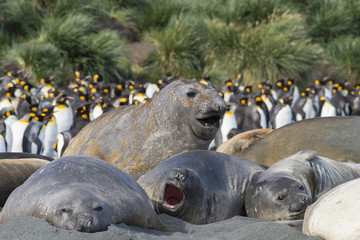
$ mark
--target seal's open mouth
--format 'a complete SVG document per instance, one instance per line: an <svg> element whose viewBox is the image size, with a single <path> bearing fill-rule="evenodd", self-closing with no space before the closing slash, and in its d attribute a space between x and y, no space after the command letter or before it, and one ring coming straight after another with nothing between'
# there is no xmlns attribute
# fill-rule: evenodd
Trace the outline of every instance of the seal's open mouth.
<svg viewBox="0 0 360 240"><path fill-rule="evenodd" d="M216 115L215 116L211 116L206 118L198 119L197 119L203 126L210 127L215 127L213 126L217 127L219 126L220 116Z"/></svg>
<svg viewBox="0 0 360 240"><path fill-rule="evenodd" d="M184 193L178 188L172 185L168 185L166 188L165 193L164 200L165 198L165 206L171 209L175 208L178 204L182 203L182 202L184 199Z"/></svg>

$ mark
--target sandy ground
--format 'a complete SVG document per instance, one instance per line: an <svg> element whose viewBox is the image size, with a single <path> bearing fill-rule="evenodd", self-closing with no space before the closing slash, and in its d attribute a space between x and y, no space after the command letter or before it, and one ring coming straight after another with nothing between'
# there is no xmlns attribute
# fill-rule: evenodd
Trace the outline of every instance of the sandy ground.
<svg viewBox="0 0 360 240"><path fill-rule="evenodd" d="M167 239L177 240L188 239L230 239L275 240L285 239L290 240L315 239L319 240L321 238L312 237L302 234L301 232L290 226L267 221L237 216L227 220L215 223L203 225L194 225L166 215L160 215L160 217L169 230L169 232L164 232L122 224L114 225L110 225L107 231L94 233L86 233L70 230L59 229L52 226L44 220L30 216L24 216L18 217L4 224L0 224L0 240L14 239L21 240L31 240L35 239L40 240L50 239L54 240L61 239L86 240L98 239L107 240L105 239L129 240L144 239L148 240Z"/></svg>

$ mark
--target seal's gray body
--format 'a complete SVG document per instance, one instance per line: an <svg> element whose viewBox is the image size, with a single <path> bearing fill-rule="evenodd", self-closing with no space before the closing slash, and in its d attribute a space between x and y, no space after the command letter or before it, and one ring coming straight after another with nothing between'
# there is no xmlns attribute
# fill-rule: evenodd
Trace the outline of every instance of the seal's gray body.
<svg viewBox="0 0 360 240"><path fill-rule="evenodd" d="M91 122L80 131L67 148L64 155L86 155L96 157L110 162L123 170L136 179L153 168L166 159L174 155L185 151L197 149L207 149L210 143L214 137L219 126L219 121L224 113L226 106L224 101L214 89L195 81L181 80L171 83L145 104L134 106L124 106L108 112Z"/></svg>
<svg viewBox="0 0 360 240"><path fill-rule="evenodd" d="M44 159L34 158L23 158L9 159L0 159L0 208L4 205L11 192L26 181L29 177L41 167L50 162ZM37 156L34 153L34 156L30 155L33 157ZM11 157L16 157L15 155Z"/></svg>
<svg viewBox="0 0 360 240"><path fill-rule="evenodd" d="M298 219L303 217L306 207L316 200L320 195L341 184L360 177L360 164L339 162L326 158L318 156L316 152L311 150L305 150L297 153L276 163L265 171L257 176L254 180L246 196L250 204L246 204L246 210L249 217L261 218L271 220L275 220Z"/></svg>
<svg viewBox="0 0 360 240"><path fill-rule="evenodd" d="M247 160L238 157L216 152L203 150L198 150L179 154L165 161L149 172L138 179L138 183L143 187L154 203L155 210L159 213L165 213L194 224L204 224L219 221L230 218L236 215L245 215L244 207L245 203L244 198L244 193L248 188L251 183L252 178L264 170L262 167Z"/></svg>
<svg viewBox="0 0 360 240"><path fill-rule="evenodd" d="M307 149L311 149L315 151L321 156L342 162L355 162L360 163L360 149L358 141L360 134L360 116L349 116L347 117L328 117L308 119L289 124L272 132L243 152L240 156L251 161L264 165L270 166L278 161L298 152Z"/></svg>
<svg viewBox="0 0 360 240"><path fill-rule="evenodd" d="M90 157L84 156L67 156L69 157L60 158L44 166L37 171L23 184L12 192L2 210L0 217L0 223L6 222L20 215L32 215L46 220L56 227L81 231L93 232L106 230L110 224L122 223L150 228L161 228L162 226L154 210L153 210L151 201L144 191L132 178L122 171L114 166L104 161Z"/></svg>

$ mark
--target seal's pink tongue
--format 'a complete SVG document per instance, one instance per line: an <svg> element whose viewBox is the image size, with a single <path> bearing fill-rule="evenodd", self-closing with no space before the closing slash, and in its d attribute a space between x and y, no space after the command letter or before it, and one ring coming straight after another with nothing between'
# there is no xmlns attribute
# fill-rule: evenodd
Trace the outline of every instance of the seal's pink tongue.
<svg viewBox="0 0 360 240"><path fill-rule="evenodd" d="M172 185L168 185L170 186L167 186L165 194L165 199L167 203L168 204L174 206L178 204L182 201L184 193L183 195L183 193L180 189Z"/></svg>

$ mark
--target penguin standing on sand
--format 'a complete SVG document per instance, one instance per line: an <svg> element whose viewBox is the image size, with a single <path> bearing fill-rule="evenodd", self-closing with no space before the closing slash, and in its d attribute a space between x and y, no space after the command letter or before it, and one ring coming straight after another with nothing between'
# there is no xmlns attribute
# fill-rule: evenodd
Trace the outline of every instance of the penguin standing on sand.
<svg viewBox="0 0 360 240"><path fill-rule="evenodd" d="M138 93L134 94L133 98L133 102L138 101L140 103L145 103L145 100L146 102L148 98L147 97L145 88L140 84L137 90L137 92Z"/></svg>
<svg viewBox="0 0 360 240"><path fill-rule="evenodd" d="M263 101L267 108L270 114L270 111L271 113L273 107L274 107L275 104L276 106L276 101L273 96L270 89L262 89L261 92L261 100Z"/></svg>
<svg viewBox="0 0 360 240"><path fill-rule="evenodd" d="M280 98L277 103L273 108L270 115L271 115L270 125L272 129L276 129L288 124L292 122L293 118L291 106L291 97L289 98Z"/></svg>
<svg viewBox="0 0 360 240"><path fill-rule="evenodd" d="M206 74L202 77L204 78L199 81L199 82L204 84L210 87L215 88L212 82L211 83L211 78L210 74L206 73L208 74Z"/></svg>
<svg viewBox="0 0 360 240"><path fill-rule="evenodd" d="M237 124L235 116L231 109L232 107L233 106L228 106L227 110L221 120L221 125L215 138L215 142L216 148L221 144L229 139L228 136L229 131L234 128L237 129Z"/></svg>
<svg viewBox="0 0 360 240"><path fill-rule="evenodd" d="M262 128L268 128L269 116L269 112L266 105L262 100L261 97L256 97L255 101L256 103L256 110L259 116L259 124L261 127Z"/></svg>
<svg viewBox="0 0 360 240"><path fill-rule="evenodd" d="M33 112L31 112L27 114L22 118L13 123L11 127L12 132L13 136L13 140L12 145L11 152L23 152L23 139L24 133L29 124L31 119L37 115Z"/></svg>
<svg viewBox="0 0 360 240"><path fill-rule="evenodd" d="M315 117L315 110L313 105L313 101L311 97L309 95L309 91L307 90L300 92L300 96L292 108L293 112L293 116L295 121L299 121L301 120L310 118Z"/></svg>
<svg viewBox="0 0 360 240"><path fill-rule="evenodd" d="M327 97L323 96L320 99L320 106L319 117L331 117L336 116L336 109Z"/></svg>
<svg viewBox="0 0 360 240"><path fill-rule="evenodd" d="M70 130L65 130L67 131L60 132L57 136L57 140L53 147L57 154L57 156L58 158L62 156L67 147L71 141L74 136L75 138L76 133L74 131Z"/></svg>
<svg viewBox="0 0 360 240"><path fill-rule="evenodd" d="M153 83L147 82L144 86L146 90L145 89L145 94L147 97L148 98L152 98L154 94L160 91L160 89L157 85Z"/></svg>
<svg viewBox="0 0 360 240"><path fill-rule="evenodd" d="M4 123L1 119L0 121L0 153L2 152L6 152L7 150L7 144L5 138L5 137L2 132L4 132L3 125L4 127Z"/></svg>
<svg viewBox="0 0 360 240"><path fill-rule="evenodd" d="M23 117L25 114L29 112L30 105L36 102L32 100L31 94L27 92L23 92L20 96L19 98L19 102L16 111L17 115L19 119Z"/></svg>
<svg viewBox="0 0 360 240"><path fill-rule="evenodd" d="M64 94L59 96L55 99L53 104L54 108L53 113L55 117L57 122L58 132L59 133L70 129L73 123L73 111L68 101L71 98Z"/></svg>
<svg viewBox="0 0 360 240"><path fill-rule="evenodd" d="M17 120L16 114L15 113L14 108L9 109L11 110L6 111L3 115L5 126L5 137L7 148L7 152L11 152L13 140L12 126Z"/></svg>
<svg viewBox="0 0 360 240"><path fill-rule="evenodd" d="M49 118L44 120L45 130L45 134L43 142L43 150L41 154L52 158L55 156L55 151L53 147L57 140L57 125L55 116L54 116L51 114Z"/></svg>
<svg viewBox="0 0 360 240"><path fill-rule="evenodd" d="M90 122L90 104L86 104L81 107L75 110L75 114L73 124L70 130L75 131L73 132L77 133L86 125Z"/></svg>
<svg viewBox="0 0 360 240"><path fill-rule="evenodd" d="M336 109L336 115L339 116L345 116L349 114L349 103L347 98L343 95L341 91L342 89L340 90L336 87L334 85L332 92L332 97L330 100L332 104Z"/></svg>
<svg viewBox="0 0 360 240"><path fill-rule="evenodd" d="M239 104L237 106L234 113L236 118L237 124L238 129L241 131L247 131L249 130L261 128L260 121L260 116L257 111L257 106L253 101L253 100L246 97L241 99Z"/></svg>
<svg viewBox="0 0 360 240"><path fill-rule="evenodd" d="M24 132L23 136L22 147L22 151L30 153L39 154L42 152L43 146L43 141L45 133L45 127L42 122L44 117L40 115L37 115L33 117L33 118L29 123Z"/></svg>

